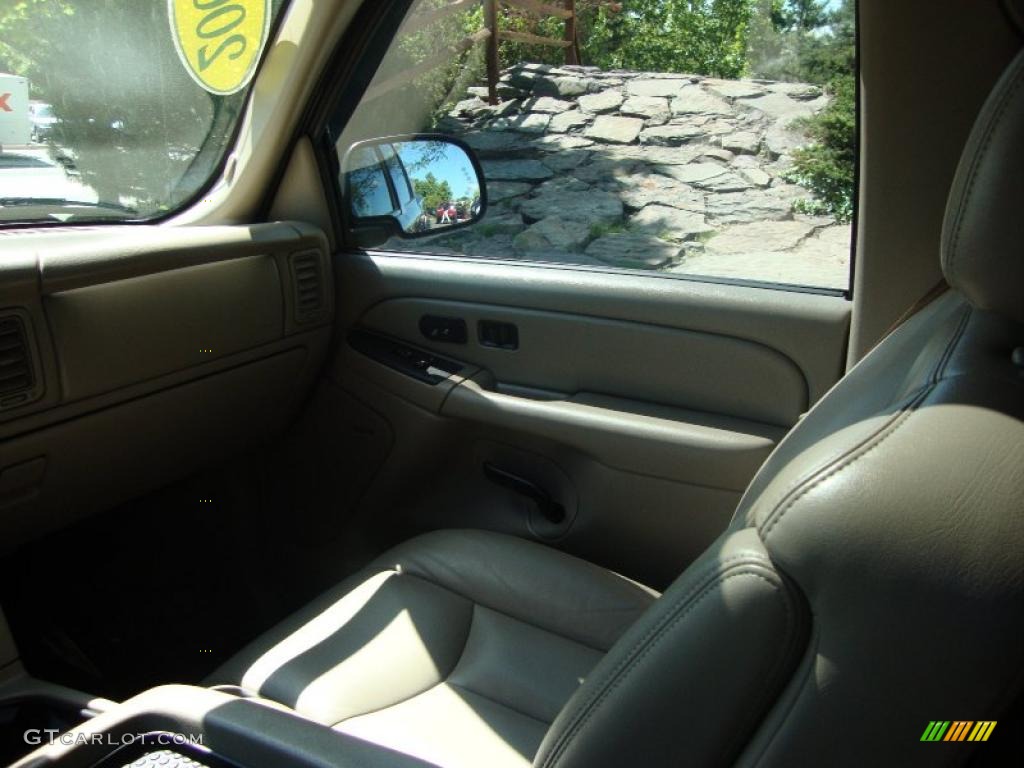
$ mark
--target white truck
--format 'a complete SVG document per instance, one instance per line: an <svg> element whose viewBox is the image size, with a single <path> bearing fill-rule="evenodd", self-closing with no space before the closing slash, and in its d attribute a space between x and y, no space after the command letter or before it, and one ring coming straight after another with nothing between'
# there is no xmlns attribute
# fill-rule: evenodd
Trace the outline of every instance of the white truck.
<svg viewBox="0 0 1024 768"><path fill-rule="evenodd" d="M29 109L29 83L26 78L14 75L0 73L0 153L5 146L28 145L31 140L31 123Z"/></svg>

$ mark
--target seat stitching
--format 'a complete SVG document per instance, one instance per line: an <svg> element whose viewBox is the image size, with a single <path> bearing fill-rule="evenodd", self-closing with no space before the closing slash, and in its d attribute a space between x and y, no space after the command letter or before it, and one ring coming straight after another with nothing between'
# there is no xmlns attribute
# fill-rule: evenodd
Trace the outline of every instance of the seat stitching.
<svg viewBox="0 0 1024 768"><path fill-rule="evenodd" d="M331 724L332 728L350 720L365 716L372 715L408 702L446 685L454 688L458 688L503 707L517 714L535 721L548 728L551 723L524 712L506 703L468 687L451 681L451 676L458 667L462 660L468 647L468 642L476 616L477 604L470 601L472 605L472 612L463 646L459 656L450 670L443 679L425 690L415 693L410 696L378 708L359 713Z"/></svg>
<svg viewBox="0 0 1024 768"><path fill-rule="evenodd" d="M957 325L943 353L940 357L931 375L930 380L933 384L941 380L957 346L962 339L967 327L969 320L973 313L973 307L967 303L962 316Z"/></svg>
<svg viewBox="0 0 1024 768"><path fill-rule="evenodd" d="M775 687L776 680L796 649L799 638L799 634L796 628L798 622L795 602L790 599L792 592L796 591L802 594L797 587L789 587L781 573L774 571L778 575L779 582L775 589L776 593L780 597L785 615L785 632L786 646L778 655L766 680L768 684L761 687L760 697L749 697L744 720L737 720L741 723L753 713L767 708L769 697L773 695L777 698L780 692ZM770 580L758 574L748 573L771 584ZM752 722L748 728L750 732L756 730ZM742 749L735 749L733 758L740 753Z"/></svg>
<svg viewBox="0 0 1024 768"><path fill-rule="evenodd" d="M986 126L985 135L981 145L975 154L972 162L965 191L960 199L956 216L956 224L951 246L952 250L952 260L950 266L956 267L960 260L959 244L965 217L964 211L978 179L978 171L988 150L997 127L1008 109L1013 97L1024 83L1019 71L1013 75L1016 79L1011 87L1007 88L998 107ZM1017 69L1021 70L1023 59L1017 64Z"/></svg>
<svg viewBox="0 0 1024 768"><path fill-rule="evenodd" d="M695 586L679 597L661 620L651 628L632 646L623 659L605 678L601 683L595 683L595 689L584 703L580 705L580 709L575 718L579 718L581 712L591 705L600 692L601 687L621 671L622 667L626 665L630 656L646 643L679 609L689 601L691 597L707 587L707 581L716 573L721 573L725 564L745 558L765 560L751 553L741 553L714 563L699 573L695 578L696 582ZM567 731L575 726L571 724L566 727Z"/></svg>
<svg viewBox="0 0 1024 768"><path fill-rule="evenodd" d="M785 713L781 714L772 732L757 757L753 758L755 766L761 762L787 722L790 715L796 707L800 700L803 692L815 668L814 658L820 645L820 633L816 631L813 634L813 640L808 644L807 655L809 660L807 666L802 675L797 690L787 705Z"/></svg>
<svg viewBox="0 0 1024 768"><path fill-rule="evenodd" d="M930 385L919 393L910 404L893 419L844 456L842 461L831 466L808 482L767 520L761 531L762 537L766 539L785 515L801 499L824 482L852 466L860 459L869 454L902 427L916 411L921 402L934 390L934 385Z"/></svg>
<svg viewBox="0 0 1024 768"><path fill-rule="evenodd" d="M457 688L486 700L524 717L534 721L542 725L546 728L550 726L550 722L525 712L493 697L472 689L465 685L451 682L449 678L443 682L453 688Z"/></svg>
<svg viewBox="0 0 1024 768"><path fill-rule="evenodd" d="M372 709L349 716L329 725L332 729L344 723L367 716L374 715L379 713L404 704L418 697L423 696L447 683L447 677L422 691L419 691L409 696L383 706Z"/></svg>
<svg viewBox="0 0 1024 768"><path fill-rule="evenodd" d="M404 572L400 575L406 577L417 578L438 588L443 589L472 604L475 610L477 606L485 608L514 621L548 633L562 640L576 644L587 649L603 655L607 653L610 648L602 648L598 647L532 622L466 595L446 585L420 574ZM655 598L645 607L636 611L638 616L648 609L659 598Z"/></svg>
<svg viewBox="0 0 1024 768"><path fill-rule="evenodd" d="M708 566L695 577L696 584L684 594L677 599L667 615L660 622L650 629L634 644L629 653L633 653L638 648L648 641L659 629L665 622L669 621L675 610L690 599L695 594L706 588L708 580L724 570L723 566L744 559L757 561L761 564L769 562L766 558L751 552L745 552L727 557ZM618 672L610 673L609 677Z"/></svg>
<svg viewBox="0 0 1024 768"><path fill-rule="evenodd" d="M909 402L876 430L828 465L792 488L757 528L763 537L767 537L786 513L802 498L819 485L854 464L858 460L869 453L893 434L905 423L941 380L947 366L966 329L972 310L968 307L956 327L929 378L930 383L910 397Z"/></svg>
<svg viewBox="0 0 1024 768"><path fill-rule="evenodd" d="M684 617L704 598L727 580L736 576L749 575L762 579L771 584L772 582L763 576L744 571L723 576L726 570L747 565L769 565L770 561L763 557L748 553L727 558L719 563L717 569L718 577L711 584L703 581L678 600L667 616L640 639L600 684L596 684L596 690L580 708L572 723L568 725L543 765L552 766L559 759L573 737L580 731L596 708L618 684L632 666L644 657L668 630ZM742 558L748 561L723 570L720 566ZM690 600L694 595L702 592L695 600Z"/></svg>
<svg viewBox="0 0 1024 768"><path fill-rule="evenodd" d="M704 599L730 579L747 576L759 579L769 584L777 592L781 591L779 585L763 575L747 571L741 571L721 576L707 586L699 597L673 616L672 620L663 626L645 647L638 649L640 653L625 660L610 682L606 682L599 694L578 717L579 719L567 731L544 765L553 766L562 756L573 738L583 730L587 723L605 701L622 683L626 678L666 635L677 624L696 608Z"/></svg>
<svg viewBox="0 0 1024 768"><path fill-rule="evenodd" d="M716 561L698 573L694 578L697 583L674 601L664 617L648 630L633 645L614 669L607 673L600 683L594 683L594 690L588 696L587 700L580 705L573 722L569 724L543 765L550 765L556 751L563 740L568 740L583 712L592 705L599 696L604 686L622 672L623 668L629 664L630 658L654 636L672 621L673 617L697 594L709 587L709 579L727 570L725 566L744 559L749 564L771 564L767 558L751 552L742 552Z"/></svg>
<svg viewBox="0 0 1024 768"><path fill-rule="evenodd" d="M460 653L451 668L439 682L431 686L392 703L351 716L338 721L331 726L332 728L349 720L368 715L372 715L410 701L431 691L446 683L461 661L466 651L476 615L476 604L470 601L471 605L471 613Z"/></svg>

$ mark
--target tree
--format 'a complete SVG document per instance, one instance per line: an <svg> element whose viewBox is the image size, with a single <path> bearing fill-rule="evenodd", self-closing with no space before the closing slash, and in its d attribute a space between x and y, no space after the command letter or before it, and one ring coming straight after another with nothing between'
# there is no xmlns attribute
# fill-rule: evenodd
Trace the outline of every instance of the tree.
<svg viewBox="0 0 1024 768"><path fill-rule="evenodd" d="M812 143L794 152L794 165L787 177L812 191L815 199L798 202L798 208L808 213L831 215L841 222L848 222L852 217L854 208L856 149L855 81L852 75L834 79L830 86L833 98L831 104L820 114L805 124Z"/></svg>
<svg viewBox="0 0 1024 768"><path fill-rule="evenodd" d="M784 28L793 29L809 32L821 27L829 22L829 13L823 0L787 0L780 9L777 5L774 15L774 20Z"/></svg>
<svg viewBox="0 0 1024 768"><path fill-rule="evenodd" d="M754 0L626 0L620 12L605 4L598 5L581 19L581 46L584 62L602 67L667 72L681 72L729 77L741 77L746 66L747 39Z"/></svg>
<svg viewBox="0 0 1024 768"><path fill-rule="evenodd" d="M832 215L839 221L849 221L854 212L855 172L857 155L855 55L855 0L843 0L841 6L829 16L828 34L818 36L814 44L804 52L802 66L809 80L824 85L833 98L829 106L819 115L802 123L813 143L794 152L794 165L787 177L813 191L814 199L798 204L807 212Z"/></svg>
<svg viewBox="0 0 1024 768"><path fill-rule="evenodd" d="M823 0L757 0L751 23L747 55L750 75L772 79L825 84L830 75L824 76L814 68L813 61L817 51L830 39L835 17Z"/></svg>
<svg viewBox="0 0 1024 768"><path fill-rule="evenodd" d="M413 179L413 187L416 195L423 198L423 210L429 212L433 212L444 202L450 202L453 198L453 192L447 180L439 181L432 173L428 173L424 179Z"/></svg>
<svg viewBox="0 0 1024 768"><path fill-rule="evenodd" d="M745 66L747 32L753 0L581 0L577 0L577 29L583 63L600 67L703 74L731 77L740 77ZM523 9L502 6L498 23L502 30L524 32L559 40L564 33L564 20L557 17L539 17ZM454 31L463 36L481 29L483 18L478 8L463 15L461 28L436 24L426 35L409 30L404 50L436 49L444 41L450 46ZM562 64L564 57L563 49L503 40L500 49L501 63L505 67L524 62ZM425 0L417 8L421 12L447 0ZM475 72L481 63L467 57ZM435 82L448 82L452 78L441 76Z"/></svg>
<svg viewBox="0 0 1024 768"><path fill-rule="evenodd" d="M58 43L51 36L60 15L73 15L75 10L72 4L58 0L21 0L13 3L8 0L0 10L0 71L12 73L31 78L39 74L35 64L39 46L49 47Z"/></svg>
<svg viewBox="0 0 1024 768"><path fill-rule="evenodd" d="M583 63L603 67L739 77L745 72L748 31L753 0L577 0L577 27ZM425 27L409 24L400 32L374 79L378 84L417 70L420 64L440 58L446 62L429 70L397 90L364 102L346 129L345 138L354 141L377 134L382 124L397 130L415 131L443 120L454 103L465 98L466 87L483 82L485 69L482 45L457 55L446 55L461 41L483 28L482 6L473 3L465 12L443 16ZM524 32L559 40L564 33L564 19L538 16L519 8L502 6L499 11L499 25L502 30ZM559 64L564 61L564 49L504 40L500 44L500 62L506 68L525 62ZM450 0L420 0L410 18L450 5Z"/></svg>

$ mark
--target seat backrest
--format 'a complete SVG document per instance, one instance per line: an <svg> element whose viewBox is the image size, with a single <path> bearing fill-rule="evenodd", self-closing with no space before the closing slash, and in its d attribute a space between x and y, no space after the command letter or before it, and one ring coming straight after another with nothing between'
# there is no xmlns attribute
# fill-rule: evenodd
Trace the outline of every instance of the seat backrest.
<svg viewBox="0 0 1024 768"><path fill-rule="evenodd" d="M948 204L942 247L943 270L952 290L906 322L851 371L787 436L753 480L729 529L618 642L565 707L546 736L534 765L547 767L755 765L760 766L923 765L956 764L970 757L969 743L940 753L919 741L930 721L992 721L1020 693L1024 676L1024 60L1022 53L1009 68L981 112L958 169Z"/></svg>

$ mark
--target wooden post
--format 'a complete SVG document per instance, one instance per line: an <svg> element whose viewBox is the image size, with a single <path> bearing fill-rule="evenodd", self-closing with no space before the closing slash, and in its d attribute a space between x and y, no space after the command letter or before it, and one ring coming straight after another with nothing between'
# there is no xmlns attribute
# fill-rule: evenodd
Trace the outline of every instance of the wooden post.
<svg viewBox="0 0 1024 768"><path fill-rule="evenodd" d="M500 72L499 51L498 0L483 0L485 26L491 32L487 41L486 54L487 81L489 102L493 105L498 103L497 86Z"/></svg>
<svg viewBox="0 0 1024 768"><path fill-rule="evenodd" d="M565 20L565 32L564 39L571 44L566 48L565 59L565 64L570 65L579 65L579 61L577 36L575 0L565 0L565 7L572 15Z"/></svg>

